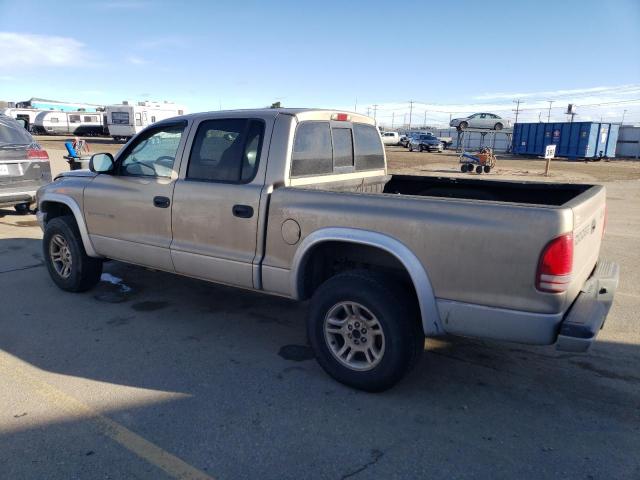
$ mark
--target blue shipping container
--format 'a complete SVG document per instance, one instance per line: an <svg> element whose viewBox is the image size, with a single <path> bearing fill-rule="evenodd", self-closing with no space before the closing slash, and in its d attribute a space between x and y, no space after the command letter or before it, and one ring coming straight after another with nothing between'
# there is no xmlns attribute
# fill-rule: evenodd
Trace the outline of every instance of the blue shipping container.
<svg viewBox="0 0 640 480"><path fill-rule="evenodd" d="M556 144L556 156L574 159L607 157L614 158L619 129L619 124L591 122L564 122L562 123L515 123L513 130L513 153L540 156L544 156L546 146Z"/></svg>

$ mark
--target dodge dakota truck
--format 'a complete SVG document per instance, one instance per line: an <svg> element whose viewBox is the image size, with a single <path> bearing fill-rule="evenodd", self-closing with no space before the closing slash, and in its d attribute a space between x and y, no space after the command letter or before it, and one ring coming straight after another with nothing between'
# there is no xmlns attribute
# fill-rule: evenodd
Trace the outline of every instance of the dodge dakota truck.
<svg viewBox="0 0 640 480"><path fill-rule="evenodd" d="M301 300L311 299L306 320L309 341L323 370L342 383L371 392L391 388L417 362L424 349L424 338L449 334L542 345L556 344L560 351L586 352L604 323L618 283L618 265L598 258L606 217L604 186L496 181L388 174L381 136L371 118L355 113L310 109L266 109L193 114L160 121L133 137L117 155L94 154L88 170L66 172L38 191L38 220L44 231L43 250L48 270L57 287L74 293L88 290L99 281L104 259L113 259L209 281Z"/></svg>

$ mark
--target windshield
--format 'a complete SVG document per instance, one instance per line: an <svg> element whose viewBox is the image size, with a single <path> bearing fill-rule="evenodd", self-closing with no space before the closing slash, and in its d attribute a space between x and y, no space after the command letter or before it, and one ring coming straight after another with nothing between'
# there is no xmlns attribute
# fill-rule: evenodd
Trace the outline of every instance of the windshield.
<svg viewBox="0 0 640 480"><path fill-rule="evenodd" d="M14 145L14 144L21 145L30 145L33 141L29 133L18 123L10 117L2 116L0 119L0 146L9 144Z"/></svg>

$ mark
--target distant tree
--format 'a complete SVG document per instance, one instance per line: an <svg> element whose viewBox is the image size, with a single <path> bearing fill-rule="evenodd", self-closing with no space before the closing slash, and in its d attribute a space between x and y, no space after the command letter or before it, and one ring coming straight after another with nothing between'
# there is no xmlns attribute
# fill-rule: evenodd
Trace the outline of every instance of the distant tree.
<svg viewBox="0 0 640 480"><path fill-rule="evenodd" d="M270 107L271 109L282 108L281 103L282 102L278 101L274 103L272 103L272 105Z"/></svg>

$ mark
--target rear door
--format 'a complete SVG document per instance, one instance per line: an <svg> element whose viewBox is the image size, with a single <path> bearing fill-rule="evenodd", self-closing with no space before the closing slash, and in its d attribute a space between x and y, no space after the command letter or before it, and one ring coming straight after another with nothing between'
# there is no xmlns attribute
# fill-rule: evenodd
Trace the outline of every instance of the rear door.
<svg viewBox="0 0 640 480"><path fill-rule="evenodd" d="M266 162L266 121L253 118L220 118L201 121L192 132L187 165L182 169L174 191L172 216L173 240L171 247L171 255L176 272L217 282L253 288L253 263L256 253L259 207L264 178L257 175L261 162Z"/></svg>

